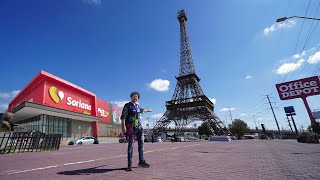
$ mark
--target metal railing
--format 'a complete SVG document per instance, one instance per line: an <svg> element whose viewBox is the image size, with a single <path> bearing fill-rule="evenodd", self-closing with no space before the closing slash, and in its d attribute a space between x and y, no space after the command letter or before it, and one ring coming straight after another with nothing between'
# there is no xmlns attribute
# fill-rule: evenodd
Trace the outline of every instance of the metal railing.
<svg viewBox="0 0 320 180"><path fill-rule="evenodd" d="M18 153L27 152L35 152L53 150L58 150L60 146L61 138L62 134L51 134L23 132L9 132L5 133L1 132L0 135L0 154Z"/></svg>

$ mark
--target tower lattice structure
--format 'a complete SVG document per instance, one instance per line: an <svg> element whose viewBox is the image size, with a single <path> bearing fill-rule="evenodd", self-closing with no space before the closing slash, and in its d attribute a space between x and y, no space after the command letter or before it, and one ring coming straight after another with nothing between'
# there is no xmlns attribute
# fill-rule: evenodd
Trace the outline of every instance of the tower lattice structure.
<svg viewBox="0 0 320 180"><path fill-rule="evenodd" d="M166 111L156 124L150 134L157 136L161 135L172 121L175 125L175 130L177 134L181 134L181 130L186 126L191 123L197 121L202 121L207 124L211 132L215 135L226 135L230 133L222 122L217 116L214 112L214 105L203 92L203 91L199 83L200 79L196 73L192 57L186 22L188 18L184 10L183 9L178 12L177 17L179 21L180 25L180 62L179 75L177 78L176 76L177 82L174 93L171 100L166 102Z"/></svg>

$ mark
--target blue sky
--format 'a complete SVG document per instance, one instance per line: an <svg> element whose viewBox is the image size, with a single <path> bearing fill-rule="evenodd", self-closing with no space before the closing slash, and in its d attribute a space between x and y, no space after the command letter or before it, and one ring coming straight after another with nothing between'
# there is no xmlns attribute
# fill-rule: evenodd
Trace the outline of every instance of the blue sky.
<svg viewBox="0 0 320 180"><path fill-rule="evenodd" d="M201 77L201 85L207 97L216 99L215 111L222 120L230 123L230 117L224 109L231 107L233 117L245 120L250 127L254 127L252 114L257 113L257 122L264 123L269 130L277 128L272 115L262 95L272 93L274 105L280 108L275 111L281 128L288 129L282 106L294 105L297 111L296 122L299 128L302 124L306 128L310 121L301 100L280 101L274 85L284 79L289 80L306 77L319 73L320 53L315 54L320 40L319 28L315 22L292 19L276 25L275 20L280 17L295 15L305 15L309 1L293 0L241 0L214 1L210 0L195 1L187 0L183 1L167 0L158 1L142 0L72 0L62 1L50 0L46 1L38 0L25 1L11 0L0 1L0 56L1 66L0 107L2 111L12 97L30 81L40 70L44 70L91 91L104 100L121 103L128 100L130 91L140 91L142 96L140 103L146 108L150 108L154 111L150 116L158 116L165 112L165 101L170 100L174 90L179 67L179 24L176 16L181 4L185 8L189 18L187 22L192 52L197 74ZM306 16L314 17L318 6L319 0L311 0ZM320 108L318 96L308 99L312 109ZM305 43L311 25L316 28L309 41ZM301 30L301 35L298 42L298 35ZM315 16L320 17L320 12Z"/></svg>

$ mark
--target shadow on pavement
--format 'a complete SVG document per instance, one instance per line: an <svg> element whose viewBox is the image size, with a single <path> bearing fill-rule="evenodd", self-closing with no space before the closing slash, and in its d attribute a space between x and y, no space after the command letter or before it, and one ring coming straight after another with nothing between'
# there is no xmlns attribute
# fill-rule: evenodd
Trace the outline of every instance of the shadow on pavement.
<svg viewBox="0 0 320 180"><path fill-rule="evenodd" d="M126 168L122 168L106 169L99 169L100 167L104 167L102 166L96 166L98 167L94 167L85 169L74 170L70 171L65 171L57 173L57 174L62 175L83 175L98 174L110 172L115 171L126 171Z"/></svg>
<svg viewBox="0 0 320 180"><path fill-rule="evenodd" d="M320 152L306 152L308 153L302 152L298 152L296 153L290 153L293 154L316 154L320 153Z"/></svg>

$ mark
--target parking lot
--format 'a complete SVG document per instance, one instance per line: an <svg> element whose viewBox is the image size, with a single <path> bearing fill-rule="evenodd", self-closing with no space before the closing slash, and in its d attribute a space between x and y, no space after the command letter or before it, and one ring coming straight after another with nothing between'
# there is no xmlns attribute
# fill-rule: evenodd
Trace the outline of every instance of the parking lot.
<svg viewBox="0 0 320 180"><path fill-rule="evenodd" d="M242 141L222 142L209 142L205 141L174 143L145 143L145 158L151 164L150 168L146 169L135 167L133 172L129 172L125 171L127 163L126 154L127 144L106 144L74 146L62 146L59 151L34 153L13 154L3 155L0 156L0 172L2 180L9 179L319 179L320 165L320 144L302 144L295 141L275 140L240 140ZM138 164L137 154L134 157L134 165ZM135 153L137 153L137 143L135 145Z"/></svg>

